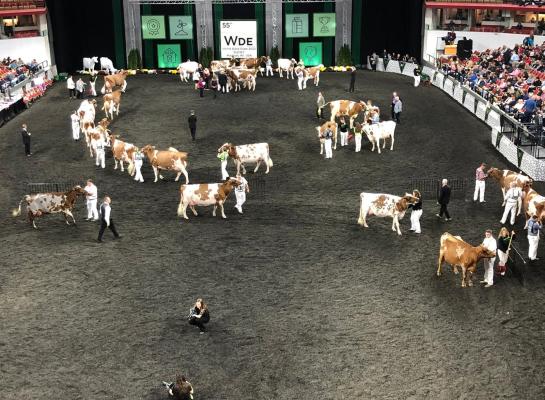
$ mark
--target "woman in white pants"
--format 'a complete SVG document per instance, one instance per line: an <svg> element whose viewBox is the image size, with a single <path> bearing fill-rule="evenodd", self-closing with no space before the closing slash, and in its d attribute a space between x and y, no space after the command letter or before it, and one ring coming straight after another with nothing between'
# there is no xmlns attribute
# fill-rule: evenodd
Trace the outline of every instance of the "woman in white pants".
<svg viewBox="0 0 545 400"><path fill-rule="evenodd" d="M354 132L355 148L355 152L360 152L361 150L362 136L362 125L358 122L355 123Z"/></svg>
<svg viewBox="0 0 545 400"><path fill-rule="evenodd" d="M419 191L415 189L412 194L415 197L419 200L414 204L409 205L412 209L410 220L411 220L411 227L410 231L414 231L417 235L421 233L420 219L423 211L422 208L422 197Z"/></svg>
<svg viewBox="0 0 545 400"><path fill-rule="evenodd" d="M219 152L217 156L221 163L221 167L222 181L225 181L228 177L229 179L229 175L226 168L228 159L228 154L227 150L224 150Z"/></svg>
<svg viewBox="0 0 545 400"><path fill-rule="evenodd" d="M539 222L536 214L533 214L528 224L528 236L527 236L529 244L528 255L530 260L533 261L538 260L537 255L537 250L539 242L540 235L540 231L542 228L542 224Z"/></svg>
<svg viewBox="0 0 545 400"><path fill-rule="evenodd" d="M77 113L77 111L73 111L75 112L71 115L71 122L73 138L77 142L80 138L80 119Z"/></svg>
<svg viewBox="0 0 545 400"><path fill-rule="evenodd" d="M98 139L96 143L96 166L101 166L104 170L105 166L105 143L102 139Z"/></svg>
<svg viewBox="0 0 545 400"><path fill-rule="evenodd" d="M345 146L348 145L348 136L349 128L344 117L341 117L339 127L341 142L341 146Z"/></svg>
<svg viewBox="0 0 545 400"><path fill-rule="evenodd" d="M240 182L239 186L235 187L236 202L235 209L236 207L238 211L241 215L243 213L242 209L242 205L245 203L246 199L246 193L249 193L249 186L247 181L241 174L237 174L236 179Z"/></svg>
<svg viewBox="0 0 545 400"><path fill-rule="evenodd" d="M332 158L332 141L333 133L331 129L328 128L324 131L323 136L324 140L325 158L328 159Z"/></svg>
<svg viewBox="0 0 545 400"><path fill-rule="evenodd" d="M272 66L272 61L270 57L268 55L266 63L266 77L267 75L268 77L270 72L270 76L274 76Z"/></svg>
<svg viewBox="0 0 545 400"><path fill-rule="evenodd" d="M144 156L142 152L138 149L137 149L134 155L134 161L135 175L134 180L143 183L144 181L141 171L141 168L143 164L143 160Z"/></svg>
<svg viewBox="0 0 545 400"><path fill-rule="evenodd" d="M86 193L86 202L88 214L86 220L98 221L99 217L97 206L97 196L98 192L96 187L91 179L88 179L86 187L84 189Z"/></svg>
<svg viewBox="0 0 545 400"><path fill-rule="evenodd" d="M483 280L479 282L485 284L485 287L490 287L493 285L494 269L494 265L496 257L492 258L486 258L482 261L484 261L484 275ZM496 253L497 249L497 245L496 241L492 235L492 230L488 229L485 234L485 237L482 243L483 246L490 251Z"/></svg>
<svg viewBox="0 0 545 400"><path fill-rule="evenodd" d="M504 212L501 220L501 224L505 224L509 213L511 213L510 224L514 226L519 201L522 196L522 192L520 188L516 186L516 182L511 182L510 187L506 194L504 198L505 204Z"/></svg>

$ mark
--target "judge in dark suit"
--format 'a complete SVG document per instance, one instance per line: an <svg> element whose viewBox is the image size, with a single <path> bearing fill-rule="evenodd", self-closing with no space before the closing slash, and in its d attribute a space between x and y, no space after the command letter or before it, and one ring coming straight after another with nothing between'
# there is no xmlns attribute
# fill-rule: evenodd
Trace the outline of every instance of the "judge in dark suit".
<svg viewBox="0 0 545 400"><path fill-rule="evenodd" d="M355 83L356 79L356 68L354 67L353 66L350 75L350 81L349 92L354 92Z"/></svg>
<svg viewBox="0 0 545 400"><path fill-rule="evenodd" d="M188 118L188 122L191 134L192 140L195 141L196 137L196 132L197 116L196 118L195 113L192 109Z"/></svg>
<svg viewBox="0 0 545 400"><path fill-rule="evenodd" d="M111 216L111 205L110 207L111 200L109 196L105 196L103 202L100 207L100 220L101 224L97 241L102 243L102 238L105 230L108 228L112 231L115 239L121 238L117 231L115 227L114 222Z"/></svg>
<svg viewBox="0 0 545 400"><path fill-rule="evenodd" d="M443 178L442 185L439 195L438 204L440 204L440 209L439 214L435 214L438 218L442 218L443 214L445 215L446 221L450 221L451 219L450 215L448 211L447 206L450 200L451 190L448 184L448 180Z"/></svg>
<svg viewBox="0 0 545 400"><path fill-rule="evenodd" d="M31 142L31 133L27 131L27 126L26 124L22 124L22 128L21 132L23 143L25 148L25 152L28 158L32 155L32 154L30 150Z"/></svg>

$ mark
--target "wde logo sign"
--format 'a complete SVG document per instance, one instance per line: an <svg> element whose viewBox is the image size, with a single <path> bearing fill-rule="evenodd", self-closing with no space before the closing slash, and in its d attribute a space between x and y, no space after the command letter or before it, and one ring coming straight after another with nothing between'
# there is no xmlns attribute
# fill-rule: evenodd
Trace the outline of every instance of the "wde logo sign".
<svg viewBox="0 0 545 400"><path fill-rule="evenodd" d="M242 21L221 21L220 24L221 50L221 58L229 58L233 57L238 58L246 58L257 57L257 22L254 20L246 20Z"/></svg>

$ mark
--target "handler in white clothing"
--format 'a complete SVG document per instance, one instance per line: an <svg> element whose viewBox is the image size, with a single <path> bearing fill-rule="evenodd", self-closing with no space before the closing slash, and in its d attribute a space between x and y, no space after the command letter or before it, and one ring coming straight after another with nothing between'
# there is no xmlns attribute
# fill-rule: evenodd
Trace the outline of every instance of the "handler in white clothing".
<svg viewBox="0 0 545 400"><path fill-rule="evenodd" d="M101 138L96 141L96 166L100 166L99 165L103 168L105 168L105 146L106 144L102 138Z"/></svg>
<svg viewBox="0 0 545 400"><path fill-rule="evenodd" d="M272 66L272 61L270 57L268 56L265 65L266 63L266 76L269 76L269 72L271 77L272 76L274 76Z"/></svg>
<svg viewBox="0 0 545 400"><path fill-rule="evenodd" d="M247 181L244 177L237 173L236 178L240 183L241 184L239 186L235 187L236 203L235 207L241 215L243 213L242 209L242 205L245 203L246 199L246 193L249 193L249 186Z"/></svg>
<svg viewBox="0 0 545 400"><path fill-rule="evenodd" d="M493 285L494 269L494 265L496 257L491 258L486 258L482 261L484 261L484 278L480 283L486 284L485 287L490 287ZM482 243L483 246L490 251L496 253L497 249L497 244L496 239L492 236L492 232L489 228L485 234L485 238Z"/></svg>
<svg viewBox="0 0 545 400"><path fill-rule="evenodd" d="M331 129L327 128L324 132L322 136L324 140L325 158L328 159L332 158L332 141L333 133Z"/></svg>
<svg viewBox="0 0 545 400"><path fill-rule="evenodd" d="M303 90L305 87L306 89L306 82L304 82L304 72L303 68L297 68L297 69L296 73L297 77L298 90Z"/></svg>
<svg viewBox="0 0 545 400"><path fill-rule="evenodd" d="M80 119L77 113L77 111L73 111L75 112L71 115L71 122L73 138L77 142L80 138Z"/></svg>
<svg viewBox="0 0 545 400"><path fill-rule="evenodd" d="M505 195L505 206L503 216L500 222L503 224L505 224L508 214L511 213L510 224L513 225L515 224L515 219L519 203L522 197L522 193L521 189L517 186L515 182L511 182L510 188Z"/></svg>
<svg viewBox="0 0 545 400"><path fill-rule="evenodd" d="M144 156L140 149L137 149L134 155L134 159L135 175L134 180L143 183L144 181L141 171L141 166L142 168Z"/></svg>
<svg viewBox="0 0 545 400"><path fill-rule="evenodd" d="M99 218L97 207L97 188L91 179L87 179L87 184L85 188L87 203L86 201L88 214L86 220L90 220L97 221Z"/></svg>
<svg viewBox="0 0 545 400"><path fill-rule="evenodd" d="M226 168L229 155L227 150L222 150L224 151L219 151L217 156L221 163L221 168L222 180L224 181L229 178L229 175Z"/></svg>

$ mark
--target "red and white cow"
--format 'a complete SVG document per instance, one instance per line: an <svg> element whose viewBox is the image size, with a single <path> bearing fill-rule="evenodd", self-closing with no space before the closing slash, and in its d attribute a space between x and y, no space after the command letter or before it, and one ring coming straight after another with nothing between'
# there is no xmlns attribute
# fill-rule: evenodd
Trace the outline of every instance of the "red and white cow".
<svg viewBox="0 0 545 400"><path fill-rule="evenodd" d="M396 125L396 122L392 121L386 121L376 124L363 124L363 130L366 134L369 140L372 144L372 151L374 151L376 142L378 152L380 155L381 151L380 141L383 140L383 144L382 148L384 149L386 145L386 139L390 138L391 143L390 150L393 150L394 142L394 137Z"/></svg>
<svg viewBox="0 0 545 400"><path fill-rule="evenodd" d="M265 173L269 173L269 168L273 166L273 162L270 156L268 143L261 143L242 145L238 145L236 146L230 143L224 143L218 150L218 154L226 150L227 150L228 154L233 160L237 168L237 174L240 174L240 169L242 166L243 174L246 174L245 163L257 163L254 172L257 172L261 162L265 163L267 168Z"/></svg>
<svg viewBox="0 0 545 400"><path fill-rule="evenodd" d="M96 105L96 100L84 100L80 105L77 111L77 113L80 119L80 128L86 140L87 145L89 145L89 141L88 132L95 128Z"/></svg>
<svg viewBox="0 0 545 400"><path fill-rule="evenodd" d="M399 222L404 216L408 208L409 204L413 204L417 202L417 198L407 193L402 197L389 194L373 193L362 192L360 195L360 210L358 222L361 225L367 228L366 218L369 216L374 215L378 217L390 217L393 219L392 228L393 232L397 230L398 235L402 235L399 226Z"/></svg>
<svg viewBox="0 0 545 400"><path fill-rule="evenodd" d="M163 176L158 172L161 170L171 170L177 172L175 180L177 182L182 173L185 177L187 185L188 181L187 164L188 153L179 151L171 146L168 150L156 150L154 146L148 144L141 149L142 153L144 153L148 159L154 171L155 178L154 182L157 182L159 176L163 180Z"/></svg>
<svg viewBox="0 0 545 400"><path fill-rule="evenodd" d="M101 90L102 95L103 94L112 92L114 87L119 86L121 91L124 93L126 89L127 84L126 79L128 75L128 71L121 71L112 75L104 75L104 84Z"/></svg>
<svg viewBox="0 0 545 400"><path fill-rule="evenodd" d="M530 218L534 215L538 215L538 221L545 225L545 196L542 196L527 184L524 188L523 197L523 208L525 211L526 221L525 225L525 229L527 228Z"/></svg>
<svg viewBox="0 0 545 400"><path fill-rule="evenodd" d="M496 252L488 250L482 244L475 247L462 240L461 236L454 236L446 232L441 236L440 243L440 251L438 261L437 277L441 275L442 263L446 262L452 265L453 272L458 275L458 265L462 270L462 287L472 286L472 276L476 271L478 262L484 258L491 258L496 257Z"/></svg>
<svg viewBox="0 0 545 400"><path fill-rule="evenodd" d="M364 112L364 120L366 120L365 115L367 108L367 104L363 101L356 102L348 100L336 100L329 102L331 114L330 120L334 122L336 117L344 116L348 116L350 120L350 128L353 128L353 123L360 113Z"/></svg>
<svg viewBox="0 0 545 400"><path fill-rule="evenodd" d="M238 180L233 178L228 178L225 182L221 183L181 185L180 190L180 199L177 214L188 220L187 211L186 213L188 205L196 216L198 215L195 206L214 206L213 212L213 216L216 216L216 210L219 205L220 206L222 218L226 218L224 211L224 204L231 191L241 183Z"/></svg>
<svg viewBox="0 0 545 400"><path fill-rule="evenodd" d="M110 131L108 128L110 122L105 117L99 122L98 126L93 129L89 130L87 134L88 138L88 145L90 153L90 157L94 157L96 154L96 147L98 142L104 143L105 145L109 145L110 141L109 135Z"/></svg>
<svg viewBox="0 0 545 400"><path fill-rule="evenodd" d="M124 172L124 162L128 163L127 170L131 176L135 173L133 162L134 164L134 155L136 151L136 146L130 143L125 142L119 139L119 135L110 135L111 148L115 164L113 169L116 170L119 162L121 171Z"/></svg>
<svg viewBox="0 0 545 400"><path fill-rule="evenodd" d="M522 190L527 184L530 188L534 181L529 177L523 174L513 171L505 169L500 171L498 168L491 167L487 172L488 176L497 180L500 185L502 192L503 201L502 206L504 206L506 201L505 198L505 193L509 190L511 182L515 182L516 186L520 187ZM522 199L519 199L518 206L517 215L519 215L521 211L522 207Z"/></svg>
<svg viewBox="0 0 545 400"><path fill-rule="evenodd" d="M305 88L306 86L306 81L312 78L315 85L316 86L318 86L321 69L324 68L324 64L320 64L320 65L313 67L305 68Z"/></svg>
<svg viewBox="0 0 545 400"><path fill-rule="evenodd" d="M41 193L33 195L25 195L19 203L18 209L12 209L12 216L16 217L21 215L21 207L22 203L26 203L27 207L27 213L29 222L36 230L35 218L40 217L47 214L62 213L67 224L70 224L67 217L71 217L74 224L76 224L72 211L78 196L85 196L86 191L79 186L75 186L70 190L66 192L57 192Z"/></svg>
<svg viewBox="0 0 545 400"><path fill-rule="evenodd" d="M326 122L320 126L316 127L317 132L319 140L320 140L320 154L323 154L324 148L325 139L324 138L324 133L327 128L331 129L333 133L333 137L332 139L334 144L333 149L336 149L337 141L337 124L333 122L329 121Z"/></svg>
<svg viewBox="0 0 545 400"><path fill-rule="evenodd" d="M115 113L117 117L120 109L121 95L121 90L117 89L111 93L105 94L103 97L104 104L102 110L104 110L107 118L113 119Z"/></svg>

